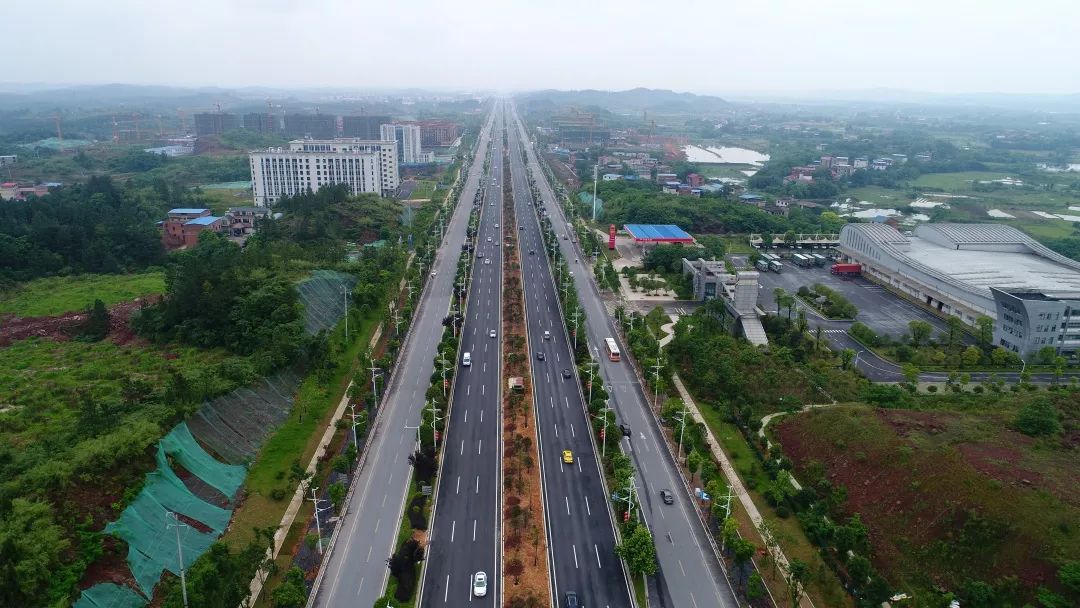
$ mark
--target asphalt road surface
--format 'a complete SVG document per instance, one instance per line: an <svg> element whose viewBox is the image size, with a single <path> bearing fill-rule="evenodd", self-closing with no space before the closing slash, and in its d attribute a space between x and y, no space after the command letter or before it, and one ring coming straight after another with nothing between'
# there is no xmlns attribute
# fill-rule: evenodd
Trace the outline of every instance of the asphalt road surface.
<svg viewBox="0 0 1080 608"><path fill-rule="evenodd" d="M601 474L599 460L591 435L590 425L569 343L572 339L565 328L556 299L555 285L541 238L539 225L521 156L517 121L511 125L509 138L512 182L519 228L529 355L532 359L534 408L537 418L542 481L549 546L549 567L556 606L563 606L566 591L576 592L583 606L615 608L632 606L631 593L621 561L615 554L616 537ZM562 450L571 450L573 462L564 464Z"/></svg>
<svg viewBox="0 0 1080 608"><path fill-rule="evenodd" d="M325 559L323 577L311 605L329 608L370 607L383 593L389 573L385 560L392 554L411 472L408 457L414 451L416 431L405 427L419 424L426 391L434 368L434 349L443 331L442 321L449 310L457 261L465 235L472 200L481 183L483 164L490 137L490 121L481 132L477 154L460 195L461 203L456 207L435 261L436 276L430 278L413 322L412 330L403 348L398 370L382 401L382 409L376 421L364 465L357 473L350 490L352 496L331 555Z"/></svg>
<svg viewBox="0 0 1080 608"><path fill-rule="evenodd" d="M641 511L654 537L660 569L650 589L650 606L677 608L737 607L738 603L712 547L709 534L695 512L695 499L682 480L634 374L625 358L620 362L609 361L604 350L604 338L615 337L622 352L626 352L595 286L590 264L573 260L585 260L576 243L560 239L559 244L574 273L574 279L588 322L580 339L587 339L598 363L602 381L611 387L611 404L619 422L630 426L633 437L620 439L638 471L634 481L641 498ZM557 232L565 234L566 221L531 146L526 145L530 166L540 189L544 205ZM674 505L664 505L658 493L663 489L671 489L676 497ZM524 129L515 116L516 127L511 138L511 147L518 137L524 137ZM548 503L557 515L558 495L552 492ZM585 606L603 605L585 595ZM529 297L530 307L535 300L542 307L544 300ZM561 577L566 568L564 562L557 570ZM512 158L520 162L520 153L511 153ZM554 553L562 560L562 553Z"/></svg>
<svg viewBox="0 0 1080 608"><path fill-rule="evenodd" d="M435 515L425 560L420 605L433 607L456 606L499 606L501 595L499 515L500 511L501 421L501 313L503 265L501 237L503 172L501 103L497 103L492 139L495 143L489 174L484 177L485 196L481 203L472 276L461 337L461 352L470 354L471 364L465 367L459 359L456 380L442 448L443 457L436 498ZM485 597L473 597L472 579L479 570L486 574L488 585Z"/></svg>

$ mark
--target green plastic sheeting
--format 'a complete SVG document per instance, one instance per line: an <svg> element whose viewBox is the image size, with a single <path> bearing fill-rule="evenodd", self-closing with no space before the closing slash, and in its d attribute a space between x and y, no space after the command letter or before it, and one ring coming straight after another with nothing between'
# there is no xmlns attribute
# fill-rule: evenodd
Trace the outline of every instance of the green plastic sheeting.
<svg viewBox="0 0 1080 608"><path fill-rule="evenodd" d="M140 608L147 605L147 600L130 588L110 583L101 583L84 590L78 601L74 604L74 608Z"/></svg>
<svg viewBox="0 0 1080 608"><path fill-rule="evenodd" d="M159 446L172 458L195 476L221 492L231 500L236 491L242 484L246 475L246 469L242 466L224 464L213 458L196 442L189 429L186 422L182 422L160 441Z"/></svg>

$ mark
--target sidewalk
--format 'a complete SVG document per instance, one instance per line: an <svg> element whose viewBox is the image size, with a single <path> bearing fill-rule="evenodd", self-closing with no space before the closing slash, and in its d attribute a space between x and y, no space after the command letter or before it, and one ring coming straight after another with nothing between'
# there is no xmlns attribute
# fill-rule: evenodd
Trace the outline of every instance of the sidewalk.
<svg viewBox="0 0 1080 608"><path fill-rule="evenodd" d="M721 469L732 491L736 496L753 523L762 543L768 550L783 572L788 572L788 560L782 551L777 545L766 542L761 530L763 519L757 507L751 498L734 468L721 448L719 442L701 415L697 406L686 389L677 373L673 378L674 385L694 420L704 425L709 446L714 458L720 463ZM814 604L807 595L803 594L800 599L800 606L804 608L814 608Z"/></svg>

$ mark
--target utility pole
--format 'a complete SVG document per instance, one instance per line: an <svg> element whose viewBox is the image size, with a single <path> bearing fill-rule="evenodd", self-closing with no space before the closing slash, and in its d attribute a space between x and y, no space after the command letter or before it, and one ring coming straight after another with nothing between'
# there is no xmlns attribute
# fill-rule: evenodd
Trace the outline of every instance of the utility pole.
<svg viewBox="0 0 1080 608"><path fill-rule="evenodd" d="M587 370L589 374L588 393L588 401L586 405L588 407L589 404L591 404L592 390L594 375L594 367L598 365L593 356L591 351L589 351L589 355L590 359L589 361Z"/></svg>
<svg viewBox="0 0 1080 608"><path fill-rule="evenodd" d="M180 538L180 527L189 527L180 521L177 513L170 511L165 513L167 519L171 516L175 523L167 523L167 528L174 528L176 532L176 537L179 565L179 573L181 581L182 595L184 608L188 608L188 599L186 587L186 581L182 545Z"/></svg>
<svg viewBox="0 0 1080 608"><path fill-rule="evenodd" d="M318 538L317 543L318 552L321 556L323 552L322 543L320 513L333 508L328 506L320 509L319 504L321 502L326 502L317 497L317 487L310 487L311 495L310 499L314 505L315 517L317 529L317 534Z"/></svg>

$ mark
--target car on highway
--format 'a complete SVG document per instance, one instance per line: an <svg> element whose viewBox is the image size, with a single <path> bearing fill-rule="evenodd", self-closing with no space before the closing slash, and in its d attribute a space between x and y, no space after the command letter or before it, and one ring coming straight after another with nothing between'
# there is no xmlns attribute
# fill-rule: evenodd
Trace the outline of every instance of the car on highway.
<svg viewBox="0 0 1080 608"><path fill-rule="evenodd" d="M565 464L573 464L573 455L571 450L563 450L562 455L562 459Z"/></svg>
<svg viewBox="0 0 1080 608"><path fill-rule="evenodd" d="M432 276L433 277L437 275L437 270L432 270L430 274L430 276Z"/></svg>
<svg viewBox="0 0 1080 608"><path fill-rule="evenodd" d="M567 379L571 378L572 374L570 369L568 368L564 368L561 373L563 378Z"/></svg>
<svg viewBox="0 0 1080 608"><path fill-rule="evenodd" d="M484 254L481 252L480 251L477 255L477 256L479 259L483 259L484 258Z"/></svg>
<svg viewBox="0 0 1080 608"><path fill-rule="evenodd" d="M674 500L673 494L670 490L666 489L661 489L660 494L662 499L665 504L669 505L673 504Z"/></svg>
<svg viewBox="0 0 1080 608"><path fill-rule="evenodd" d="M622 435L626 437L632 437L631 429L628 425L624 424L619 425Z"/></svg>
<svg viewBox="0 0 1080 608"><path fill-rule="evenodd" d="M479 571L473 576L473 595L477 597L485 597L487 593L487 576L485 572Z"/></svg>
<svg viewBox="0 0 1080 608"><path fill-rule="evenodd" d="M488 243L492 242L492 237L488 237L487 240Z"/></svg>
<svg viewBox="0 0 1080 608"><path fill-rule="evenodd" d="M471 353L469 352L464 352L463 354L462 361L462 365L467 367L472 365L471 364Z"/></svg>
<svg viewBox="0 0 1080 608"><path fill-rule="evenodd" d="M485 259L484 263L487 265L490 265L491 262L489 257L489 259Z"/></svg>
<svg viewBox="0 0 1080 608"><path fill-rule="evenodd" d="M531 255L535 255L535 250L531 249L529 251L530 256Z"/></svg>
<svg viewBox="0 0 1080 608"><path fill-rule="evenodd" d="M538 351L537 350L536 356L537 360L542 361L546 360L545 359L545 353Z"/></svg>
<svg viewBox="0 0 1080 608"><path fill-rule="evenodd" d="M498 229L500 224L496 223L494 224L494 228Z"/></svg>
<svg viewBox="0 0 1080 608"><path fill-rule="evenodd" d="M490 331L489 329L489 337L494 338L497 336L497 333L495 329L491 329Z"/></svg>
<svg viewBox="0 0 1080 608"><path fill-rule="evenodd" d="M543 339L546 340L550 340L551 336L550 331L546 330L545 330L543 334Z"/></svg>
<svg viewBox="0 0 1080 608"><path fill-rule="evenodd" d="M568 591L565 596L564 608L583 608L579 602L576 592Z"/></svg>

